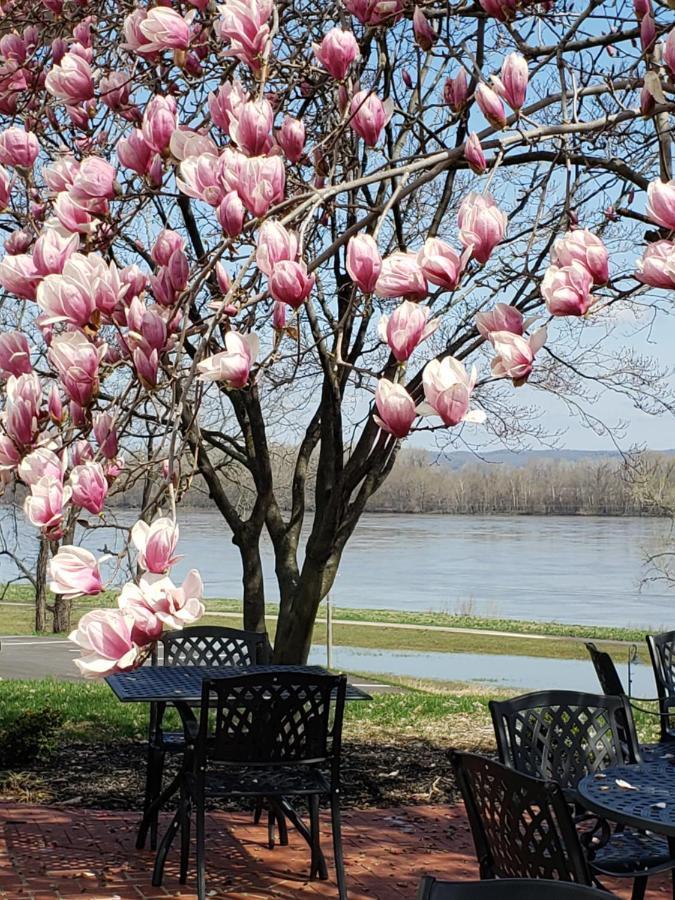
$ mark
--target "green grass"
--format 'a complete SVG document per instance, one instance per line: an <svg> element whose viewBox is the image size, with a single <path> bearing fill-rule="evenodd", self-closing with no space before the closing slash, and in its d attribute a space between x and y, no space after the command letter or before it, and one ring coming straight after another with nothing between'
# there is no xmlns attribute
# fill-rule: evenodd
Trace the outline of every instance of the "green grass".
<svg viewBox="0 0 675 900"><path fill-rule="evenodd" d="M333 638L336 645L385 650L406 650L428 652L506 654L561 659L587 659L587 653L583 645L584 640L603 642L637 642L641 660L646 661L646 652L643 647L644 632L639 629L546 623L443 613L335 608ZM32 591L27 585L9 585L4 596L5 604L0 607L0 634L34 634L33 614L30 607L17 605L32 602ZM241 602L233 599L208 599L204 624L230 624L241 627ZM77 600L74 605L73 621L94 606L116 605L116 592L108 591L91 601ZM325 614L323 607L314 634L314 642L319 645L326 644L326 628L321 620ZM208 612L236 614L236 618L209 617ZM505 632L510 636L482 634L482 630ZM398 624L419 626L422 630L396 628ZM551 640L538 640L520 635L544 635ZM434 628L460 628L467 632L441 631ZM268 620L269 633L274 634L274 618ZM362 623L377 622L389 627L373 627ZM269 615L274 616L277 610L270 604ZM605 649L617 651L618 647L606 646Z"/></svg>

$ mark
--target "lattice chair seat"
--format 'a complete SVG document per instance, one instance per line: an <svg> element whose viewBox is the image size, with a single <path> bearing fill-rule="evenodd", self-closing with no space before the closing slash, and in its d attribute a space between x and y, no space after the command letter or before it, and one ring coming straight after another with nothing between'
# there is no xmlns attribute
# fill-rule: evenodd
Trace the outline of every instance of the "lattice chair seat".
<svg viewBox="0 0 675 900"><path fill-rule="evenodd" d="M242 796L279 795L290 796L295 795L324 794L330 792L330 782L325 773L318 769L310 767L280 769L274 768L254 767L256 768L239 768L233 772L224 769L210 772L205 779L207 794L211 796Z"/></svg>
<svg viewBox="0 0 675 900"><path fill-rule="evenodd" d="M607 874L634 874L636 870L647 869L653 872L658 871L661 866L665 871L672 868L673 862L669 853L667 840L649 833L627 830L620 832L615 832L608 843L603 846L595 855L591 855L591 864L597 872Z"/></svg>

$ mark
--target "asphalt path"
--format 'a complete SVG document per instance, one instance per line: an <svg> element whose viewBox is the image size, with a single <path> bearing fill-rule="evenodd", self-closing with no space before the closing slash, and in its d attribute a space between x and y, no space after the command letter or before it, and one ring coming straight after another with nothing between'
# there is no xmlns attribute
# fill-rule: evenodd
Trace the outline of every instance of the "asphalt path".
<svg viewBox="0 0 675 900"><path fill-rule="evenodd" d="M53 678L58 680L78 682L82 680L74 661L81 651L72 643L65 638L28 636L0 636L0 680ZM401 692L399 687L352 677L349 681L370 693Z"/></svg>

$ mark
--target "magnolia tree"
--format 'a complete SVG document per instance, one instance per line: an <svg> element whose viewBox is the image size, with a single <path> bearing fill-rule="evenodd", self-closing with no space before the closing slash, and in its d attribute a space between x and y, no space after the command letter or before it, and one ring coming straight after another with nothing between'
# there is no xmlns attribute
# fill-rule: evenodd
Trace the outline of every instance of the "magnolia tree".
<svg viewBox="0 0 675 900"><path fill-rule="evenodd" d="M244 627L264 631L265 591L281 601L274 653L280 663L306 660L318 606L333 584L342 554L369 499L390 473L403 438L424 429L452 441L476 433L516 439L536 424L516 389L554 392L592 423L596 386L620 392L651 413L671 407L668 392L648 360L610 332L634 313L638 324L670 302L675 284L675 183L671 180L670 115L675 108L675 37L669 5L650 1L428 3L414 8L401 0L332 0L278 4L271 0L162 0L156 5L89 0L2 0L0 27L0 223L5 235L2 261L0 479L24 486L26 515L41 536L41 560L57 598L57 628L67 627L71 598L98 594L129 558L137 575L121 590L118 609L87 613L72 637L85 649L84 671L98 674L138 665L163 628L193 622L202 614L200 578L192 571L180 588L169 577L178 536L175 509L191 488L206 489L242 557ZM124 552L104 563L80 545L86 530L111 521L107 498L138 483L144 487L139 522L128 532ZM260 545L265 532L273 547L277 585L263 585ZM275 458L283 452L291 474L281 486Z"/></svg>

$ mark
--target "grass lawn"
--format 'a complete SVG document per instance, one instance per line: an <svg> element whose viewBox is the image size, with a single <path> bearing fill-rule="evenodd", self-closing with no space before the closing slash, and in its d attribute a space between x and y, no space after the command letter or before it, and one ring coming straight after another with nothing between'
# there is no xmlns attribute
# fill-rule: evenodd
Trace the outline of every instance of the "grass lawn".
<svg viewBox="0 0 675 900"><path fill-rule="evenodd" d="M643 630L626 628L572 625L454 615L442 613L335 608L333 638L336 645L385 650L415 650L429 652L461 652L517 655L565 659L588 659L583 640L596 640L602 647L605 642L637 642L641 661L647 661ZM5 591L4 602L0 607L0 634L33 634L33 616L31 607L22 605L32 603L32 592L28 586L12 585ZM240 626L241 602L236 600L209 599L204 624L229 624ZM85 611L95 605L115 605L115 592L107 592L97 597L95 603L75 602L74 621ZM325 646L326 634L322 610L314 632L314 643ZM275 608L270 606L269 630L273 636ZM625 647L606 645L609 651L625 653ZM484 630L504 632L509 636L482 634ZM539 640L519 635L545 635L549 640ZM237 617L208 616L208 612L232 614ZM434 630L444 628L468 629L464 632ZM383 627L374 627L363 622L381 623ZM409 626L420 626L417 630Z"/></svg>

